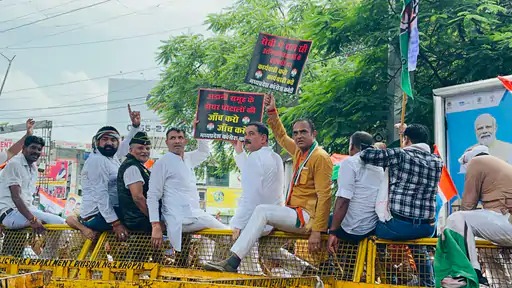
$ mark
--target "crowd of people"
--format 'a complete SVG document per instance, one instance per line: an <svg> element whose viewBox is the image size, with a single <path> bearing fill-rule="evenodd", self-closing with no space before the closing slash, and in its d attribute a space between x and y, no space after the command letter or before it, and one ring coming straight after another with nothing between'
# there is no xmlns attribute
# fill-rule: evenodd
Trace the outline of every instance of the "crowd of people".
<svg viewBox="0 0 512 288"><path fill-rule="evenodd" d="M359 130L350 137L348 158L340 163L335 205L331 216L331 180L333 165L329 155L316 140L317 131L312 121L305 119L294 120L291 138L279 118L273 95L266 95L264 102L268 123L253 122L246 125L244 142L234 142L235 161L241 173L242 192L235 215L227 226L200 208L194 168L206 160L210 152L210 141L199 140L197 149L186 153L187 137L185 130L173 127L166 132L166 143L169 151L148 170L144 165L150 155L151 143L146 133L139 131L141 116L139 112L129 110L132 129L122 142L118 131L112 126L101 127L93 138L93 152L85 163L82 173L82 203L79 215L63 218L40 211L31 204L37 176L36 163L45 144L42 138L32 135L34 120L27 120L27 134L5 153L0 153L0 162L10 159L0 178L0 222L8 229L31 227L38 233L44 232L43 223L55 224L64 223L81 231L86 238L94 239L98 232L113 230L119 240L124 241L129 237L129 231L143 231L151 235L154 248L162 247L165 231L174 251L182 252L182 233L194 232L207 228L231 229L234 242L229 257L221 261L204 261L205 270L235 272L249 253L257 253L254 247L259 238L277 230L308 235L308 249L311 254L325 249L335 254L340 240L356 243L370 235L389 240L410 240L434 236L436 232L436 196L443 166L441 158L432 152L429 145L429 130L421 124L401 125L402 148L387 148L381 143L375 143L371 134ZM468 149L460 160L466 175L461 211L451 214L441 235L435 256L436 276L426 246L412 247L421 286L434 287L436 281L445 287L462 287L470 283L488 284L477 258L475 236L506 246L512 245L512 166L490 154L486 146L478 145ZM293 171L291 183L284 183L283 159L268 146L270 129L279 144L293 157ZM377 198L382 189L387 192L389 215L383 219L376 212ZM315 273L315 268L282 248L273 252L287 255L301 264L298 274ZM321 236L329 233L327 247L322 246ZM476 210L478 202L483 203L483 209ZM464 255L455 255L458 250Z"/></svg>

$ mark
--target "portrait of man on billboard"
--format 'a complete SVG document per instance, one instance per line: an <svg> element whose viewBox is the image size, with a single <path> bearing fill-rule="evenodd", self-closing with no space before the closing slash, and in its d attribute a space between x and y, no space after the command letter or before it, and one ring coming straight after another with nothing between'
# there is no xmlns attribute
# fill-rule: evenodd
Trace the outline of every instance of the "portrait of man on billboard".
<svg viewBox="0 0 512 288"><path fill-rule="evenodd" d="M511 164L512 164L512 144L507 142L502 141L497 139L497 133L498 127L496 119L489 113L479 114L474 123L475 135L478 143L470 147L465 151L467 151L474 147L474 146L481 145L487 146L489 149L489 154L493 156L497 157ZM465 173L465 168L463 164L462 166L463 159L458 160L461 164L460 169L460 173Z"/></svg>

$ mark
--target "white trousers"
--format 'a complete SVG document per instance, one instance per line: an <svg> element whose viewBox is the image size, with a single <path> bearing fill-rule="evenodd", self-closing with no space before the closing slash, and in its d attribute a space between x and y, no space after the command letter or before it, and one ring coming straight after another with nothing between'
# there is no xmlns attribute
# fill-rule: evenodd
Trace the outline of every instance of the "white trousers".
<svg viewBox="0 0 512 288"><path fill-rule="evenodd" d="M237 255L242 260L255 246L256 241L267 231L266 226L270 225L279 230L287 232L302 234L306 234L305 228L296 228L297 218L296 211L288 207L265 204L261 204L256 207L244 230L242 230L240 235L230 250ZM309 264L304 261L299 259L294 255L276 245L272 245L269 249L265 249L261 252L264 259L270 259L281 260L280 264L292 274L301 274ZM304 210L303 214L305 223L309 223L309 216Z"/></svg>
<svg viewBox="0 0 512 288"><path fill-rule="evenodd" d="M464 224L467 223L467 236L468 254L473 268L480 270L481 269L478 259L475 241L475 236L482 238L497 244L500 246L512 246L512 225L509 221L510 214L503 215L500 213L489 210L481 209L482 210L464 211L459 211L452 214L448 217L446 227L464 236Z"/></svg>
<svg viewBox="0 0 512 288"><path fill-rule="evenodd" d="M229 226L222 223L213 216L205 212L204 214L198 217L186 217L183 222L188 224L183 224L183 233L190 233L199 231L207 228L216 229L230 230ZM213 251L216 249L221 249L217 252L227 258L229 250L226 248L224 252L221 247L229 243L229 237L225 237L224 241L218 241L219 243L205 237L202 237L198 248L199 260L201 264L205 264L206 262L213 261ZM255 260L258 261L258 250L254 246L250 256L244 258L241 264L240 273L261 275L264 273L263 272L259 263L251 263Z"/></svg>
<svg viewBox="0 0 512 288"><path fill-rule="evenodd" d="M11 212L3 219L2 224L8 229L20 229L25 228L30 226L29 220L24 217L17 209L15 209ZM30 212L37 218L43 222L43 224L64 224L65 220L59 216L41 211L33 207L29 207Z"/></svg>

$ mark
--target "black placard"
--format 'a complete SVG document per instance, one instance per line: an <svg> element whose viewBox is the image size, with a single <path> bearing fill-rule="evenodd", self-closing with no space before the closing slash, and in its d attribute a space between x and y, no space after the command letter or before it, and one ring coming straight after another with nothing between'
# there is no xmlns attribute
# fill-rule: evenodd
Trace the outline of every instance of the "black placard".
<svg viewBox="0 0 512 288"><path fill-rule="evenodd" d="M264 94L258 93L237 92L233 91L208 89L199 89L197 105L196 120L194 131L194 137L198 139L216 139L232 141L235 140L244 140L245 128L248 123L262 120Z"/></svg>
<svg viewBox="0 0 512 288"><path fill-rule="evenodd" d="M260 33L258 38L247 74L245 78L245 83L287 93L294 94L297 92L305 63L312 45L312 41L286 38L265 33Z"/></svg>

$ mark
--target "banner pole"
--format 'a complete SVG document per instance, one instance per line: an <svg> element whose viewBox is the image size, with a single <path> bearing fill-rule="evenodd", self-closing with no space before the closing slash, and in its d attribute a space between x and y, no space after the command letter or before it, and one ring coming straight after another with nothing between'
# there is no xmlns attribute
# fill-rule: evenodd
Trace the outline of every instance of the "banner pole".
<svg viewBox="0 0 512 288"><path fill-rule="evenodd" d="M405 120L405 116L407 100L407 94L404 92L403 91L402 99L401 116L400 127L399 129L402 129L402 127L404 124ZM400 147L403 148L403 136L404 138L402 131L400 130L400 135L399 133L400 139Z"/></svg>

